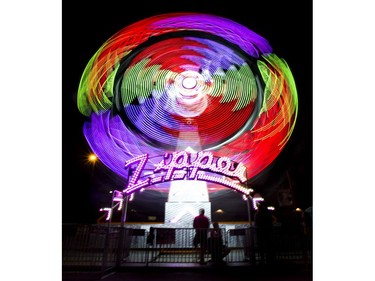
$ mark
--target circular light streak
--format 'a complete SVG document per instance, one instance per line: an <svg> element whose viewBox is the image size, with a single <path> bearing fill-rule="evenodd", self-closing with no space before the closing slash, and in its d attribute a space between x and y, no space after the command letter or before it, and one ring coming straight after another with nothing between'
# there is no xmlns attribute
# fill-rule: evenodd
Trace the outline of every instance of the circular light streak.
<svg viewBox="0 0 375 281"><path fill-rule="evenodd" d="M84 134L91 148L103 163L119 175L127 177L123 164L130 158L147 153L152 157L166 153L192 148L197 151L207 149L219 157L229 157L232 161L241 162L246 166L248 179L255 176L270 164L279 154L289 139L295 126L298 109L298 98L293 76L286 62L273 53L268 41L239 23L218 16L198 13L171 13L151 17L125 27L106 41L89 61L83 73L78 90L78 110L90 119L84 125ZM152 162L146 169L153 169Z"/></svg>

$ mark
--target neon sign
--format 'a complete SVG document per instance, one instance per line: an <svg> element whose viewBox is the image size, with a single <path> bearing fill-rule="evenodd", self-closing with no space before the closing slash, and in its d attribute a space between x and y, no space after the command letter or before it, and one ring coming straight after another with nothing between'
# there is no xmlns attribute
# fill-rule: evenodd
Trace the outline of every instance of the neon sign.
<svg viewBox="0 0 375 281"><path fill-rule="evenodd" d="M118 210L121 210L123 205L123 193L117 190L114 190L113 193L113 197L112 201L115 202L119 202L118 205Z"/></svg>
<svg viewBox="0 0 375 281"><path fill-rule="evenodd" d="M158 164L154 165L155 168L151 174L144 179L145 174L143 172L149 158L148 154L141 155L126 161L125 168L131 169L132 174L124 191L126 194L130 194L142 188L158 183L175 180L200 180L217 183L229 187L248 196L253 190L241 184L247 180L246 175L246 167L241 163L232 162L229 157L216 157L210 152L206 151L202 151L196 154L194 159L194 154L183 151L180 152L166 153L163 158Z"/></svg>

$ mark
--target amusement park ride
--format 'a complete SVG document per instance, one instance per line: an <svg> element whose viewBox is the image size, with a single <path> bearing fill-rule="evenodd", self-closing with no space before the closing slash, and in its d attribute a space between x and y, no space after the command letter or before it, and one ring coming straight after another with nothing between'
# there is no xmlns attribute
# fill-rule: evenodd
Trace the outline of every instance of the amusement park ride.
<svg viewBox="0 0 375 281"><path fill-rule="evenodd" d="M197 13L171 13L151 17L127 26L108 39L92 57L85 68L79 86L77 100L78 109L87 119L83 127L83 133L91 149L101 162L118 175L126 180L126 187L112 192L112 206L100 210L107 213L106 220L110 222L114 211L122 211L122 224L126 219L126 204L136 192L146 188L162 189L167 186L168 198L165 207L165 224L184 227L191 223L199 208L205 208L207 216L211 217L211 207L207 182L241 193L249 205L262 199L248 184L249 180L261 172L276 159L290 138L296 123L298 110L298 98L293 76L285 60L278 57L273 51L267 40L239 23L219 16Z"/></svg>

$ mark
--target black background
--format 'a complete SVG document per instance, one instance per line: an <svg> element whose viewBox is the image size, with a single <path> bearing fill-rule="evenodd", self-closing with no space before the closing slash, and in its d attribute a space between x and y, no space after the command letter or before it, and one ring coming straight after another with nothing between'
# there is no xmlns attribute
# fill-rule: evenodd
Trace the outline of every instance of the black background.
<svg viewBox="0 0 375 281"><path fill-rule="evenodd" d="M312 106L313 102L312 75L312 50L313 44L312 31L312 1L268 1L258 2L234 1L190 1L186 2L168 1L134 1L126 4L122 1L111 1L91 2L79 1L79 5L72 1L65 1L62 7L62 175L62 222L94 223L100 215L99 208L110 206L109 190L121 188L123 181L101 164L91 165L86 160L90 149L84 138L82 129L85 118L77 109L76 96L80 78L87 63L104 42L116 32L130 24L154 15L172 12L199 12L213 14L233 20L249 28L269 41L276 55L286 60L295 79L299 100L299 110L295 129L288 144L273 164L253 180L252 187L260 192L270 204L277 205L276 190L283 187L292 187L295 205L303 209L312 205L313 172L312 167ZM149 216L156 216L159 222L163 222L165 194L148 192L129 206L129 220L143 220ZM230 191L212 195L212 211L222 206L224 200L227 216L222 220L247 220L246 204L240 202L240 197Z"/></svg>

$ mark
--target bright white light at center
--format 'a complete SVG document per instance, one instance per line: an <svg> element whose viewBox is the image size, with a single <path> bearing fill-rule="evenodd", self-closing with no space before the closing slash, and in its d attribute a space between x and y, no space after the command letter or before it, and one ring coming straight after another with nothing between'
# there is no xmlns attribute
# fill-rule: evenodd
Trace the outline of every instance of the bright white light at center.
<svg viewBox="0 0 375 281"><path fill-rule="evenodd" d="M193 77L187 77L182 80L182 86L187 89L191 89L195 87L197 84L197 82L195 78Z"/></svg>
<svg viewBox="0 0 375 281"><path fill-rule="evenodd" d="M187 70L180 73L177 73L166 80L165 88L168 98L166 108L171 113L190 118L201 115L206 109L208 105L208 97L213 89L212 84L213 86L212 80L210 76L205 77L202 73L192 70Z"/></svg>

